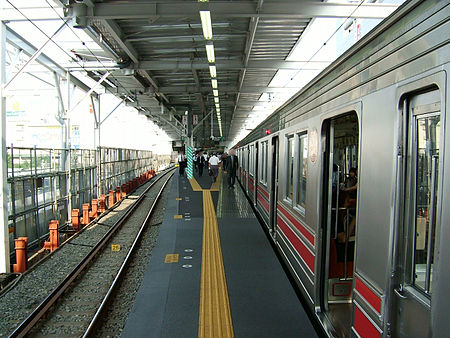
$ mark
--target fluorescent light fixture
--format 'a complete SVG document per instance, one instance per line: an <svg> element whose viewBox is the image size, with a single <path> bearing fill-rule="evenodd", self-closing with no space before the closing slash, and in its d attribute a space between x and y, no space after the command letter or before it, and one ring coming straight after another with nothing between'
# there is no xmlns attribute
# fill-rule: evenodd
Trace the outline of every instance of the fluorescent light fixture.
<svg viewBox="0 0 450 338"><path fill-rule="evenodd" d="M216 78L217 74L216 70L216 66L214 65L210 66L209 67L210 74L212 78Z"/></svg>
<svg viewBox="0 0 450 338"><path fill-rule="evenodd" d="M218 104L214 105L216 106L216 110L219 109L220 109L220 105Z"/></svg>
<svg viewBox="0 0 450 338"><path fill-rule="evenodd" d="M210 11L200 11L200 15L203 32L204 38L207 40L211 40L213 36L212 35L212 27L211 20Z"/></svg>
<svg viewBox="0 0 450 338"><path fill-rule="evenodd" d="M219 96L218 91L219 90L214 89L213 91L213 95L216 97L218 97Z"/></svg>
<svg viewBox="0 0 450 338"><path fill-rule="evenodd" d="M214 101L217 105L219 102L219 97L214 97Z"/></svg>
<svg viewBox="0 0 450 338"><path fill-rule="evenodd" d="M218 84L216 79L212 79L211 81L212 87L213 89L217 89L217 86Z"/></svg>
<svg viewBox="0 0 450 338"><path fill-rule="evenodd" d="M206 44L206 48L207 58L209 63L214 63L215 61L214 46L212 42L209 42L211 43Z"/></svg>

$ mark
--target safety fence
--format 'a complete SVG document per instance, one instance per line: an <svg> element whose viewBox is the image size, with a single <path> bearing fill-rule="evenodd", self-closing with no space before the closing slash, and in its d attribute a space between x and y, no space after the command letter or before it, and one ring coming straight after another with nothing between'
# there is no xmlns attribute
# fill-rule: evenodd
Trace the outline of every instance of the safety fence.
<svg viewBox="0 0 450 338"><path fill-rule="evenodd" d="M50 220L59 220L60 227L70 224L70 213L72 209L81 209L83 203L87 203L112 189L152 169L157 171L170 165L170 156L157 155L149 151L100 147L96 150L82 149L54 149L7 147L9 212L8 223L11 244L19 237L28 237L28 248L41 247L49 232L48 228ZM13 256L14 245L10 245L10 251Z"/></svg>

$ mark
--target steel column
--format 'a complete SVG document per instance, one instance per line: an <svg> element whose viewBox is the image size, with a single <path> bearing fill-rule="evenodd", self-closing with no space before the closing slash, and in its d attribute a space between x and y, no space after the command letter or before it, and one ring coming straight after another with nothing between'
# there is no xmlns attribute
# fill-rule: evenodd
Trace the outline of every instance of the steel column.
<svg viewBox="0 0 450 338"><path fill-rule="evenodd" d="M10 272L9 240L8 217L8 200L7 169L6 129L6 98L4 88L6 81L6 26L2 20L0 23L0 113L0 131L1 135L0 154L1 158L0 165L0 184L1 188L0 197L0 222L1 226L0 235L0 273Z"/></svg>

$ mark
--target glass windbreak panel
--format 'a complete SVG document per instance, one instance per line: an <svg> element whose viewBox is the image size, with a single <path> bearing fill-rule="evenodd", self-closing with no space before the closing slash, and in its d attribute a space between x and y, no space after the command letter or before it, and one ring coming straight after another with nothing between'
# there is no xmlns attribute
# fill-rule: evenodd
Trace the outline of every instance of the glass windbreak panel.
<svg viewBox="0 0 450 338"><path fill-rule="evenodd" d="M440 141L440 131L441 123L439 115L418 118L415 125L416 141L415 147L416 169L415 202L415 236L413 236L414 246L413 269L413 276L412 280L414 285L421 290L429 294L433 293L431 289L433 275L434 251L436 240L436 217L438 188Z"/></svg>
<svg viewBox="0 0 450 338"><path fill-rule="evenodd" d="M293 184L294 162L294 139L293 135L287 137L287 169L286 190L286 198L290 199L291 201L293 198Z"/></svg>
<svg viewBox="0 0 450 338"><path fill-rule="evenodd" d="M306 192L307 169L308 149L307 134L302 134L304 135L299 135L299 143L298 148L299 146L298 169L298 177L297 200L297 206L304 209L305 208Z"/></svg>

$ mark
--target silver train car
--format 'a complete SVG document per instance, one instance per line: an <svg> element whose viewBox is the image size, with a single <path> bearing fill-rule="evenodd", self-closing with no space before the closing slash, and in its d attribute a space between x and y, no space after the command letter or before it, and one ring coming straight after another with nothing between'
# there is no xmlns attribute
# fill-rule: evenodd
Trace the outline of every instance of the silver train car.
<svg viewBox="0 0 450 338"><path fill-rule="evenodd" d="M238 179L261 217L275 245L311 309L329 336L348 337L441 337L450 335L450 321L446 318L450 307L449 287L450 283L450 225L450 174L450 120L445 119L449 102L450 6L449 1L413 0L407 2L332 64L236 145L239 160Z"/></svg>

